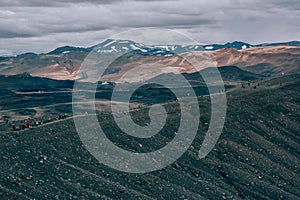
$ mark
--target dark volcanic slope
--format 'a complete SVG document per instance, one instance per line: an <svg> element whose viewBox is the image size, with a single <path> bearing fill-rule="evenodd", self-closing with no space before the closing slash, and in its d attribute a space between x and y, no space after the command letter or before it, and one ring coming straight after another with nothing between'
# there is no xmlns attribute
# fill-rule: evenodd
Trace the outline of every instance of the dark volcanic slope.
<svg viewBox="0 0 300 200"><path fill-rule="evenodd" d="M0 90L4 89L8 90L21 91L40 91L38 90L48 91L71 90L73 87L74 81L67 80L63 81L53 80L53 79L37 77L33 77L28 73L25 73L21 74L9 76L6 76L0 75Z"/></svg>
<svg viewBox="0 0 300 200"><path fill-rule="evenodd" d="M69 120L18 133L1 133L0 138L1 143L0 148L0 198L5 199L27 199L32 198L41 199L46 198L55 199L88 199L92 198L131 199L286 199L300 199L299 179L300 169L300 129L299 125L300 115L300 86L299 75L280 78L270 81L271 87L267 86L268 82L263 82L258 89L239 89L228 93L228 112L224 131L214 150L204 159L198 161L197 156L203 137L203 125L208 116L204 115L201 119L201 127L198 135L191 147L179 160L163 170L142 175L128 174L115 171L100 164L84 149L75 131L73 121ZM201 96L200 101L202 109L206 110L209 99ZM124 145L128 144L126 140L116 139ZM104 120L109 124L109 119L104 116ZM278 86L281 81L284 81L282 87Z"/></svg>

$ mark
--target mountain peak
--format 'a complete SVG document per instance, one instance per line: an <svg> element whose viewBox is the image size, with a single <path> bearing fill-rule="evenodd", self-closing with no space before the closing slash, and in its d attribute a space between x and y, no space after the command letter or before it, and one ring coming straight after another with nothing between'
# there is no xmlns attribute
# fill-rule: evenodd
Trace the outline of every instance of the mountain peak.
<svg viewBox="0 0 300 200"><path fill-rule="evenodd" d="M72 51L86 51L89 49L84 48L69 46L65 46L57 48L56 49L48 53L49 54L54 54L58 55L56 54L68 53Z"/></svg>

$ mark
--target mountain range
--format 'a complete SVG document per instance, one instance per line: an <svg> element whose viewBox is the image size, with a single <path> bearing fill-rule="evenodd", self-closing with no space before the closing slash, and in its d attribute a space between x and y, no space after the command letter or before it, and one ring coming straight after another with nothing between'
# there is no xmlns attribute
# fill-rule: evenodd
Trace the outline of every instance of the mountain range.
<svg viewBox="0 0 300 200"><path fill-rule="evenodd" d="M128 52L128 51L142 54L151 55L165 55L177 53L181 53L193 51L212 51L221 49L226 48L231 48L239 50L249 48L255 47L278 46L284 45L289 46L300 46L300 41L296 41L277 43L267 43L259 44L255 45L239 41L230 42L223 44L194 45L147 45L129 40L116 40L108 39L103 42L94 46L86 48L82 48L69 46L60 47L48 53L49 54L53 54L68 53L71 51L84 51L89 52L94 49L99 52L103 53L108 52L106 53L117 52Z"/></svg>
<svg viewBox="0 0 300 200"><path fill-rule="evenodd" d="M268 43L256 45L236 41L231 43L222 44L200 45L147 45L128 40L115 40L109 39L99 44L91 47L85 48L66 46L58 48L48 53L37 54L33 53L27 53L15 56L7 57L0 57L0 75L12 75L21 74L27 72L34 76L50 78L60 80L74 80L78 73L82 62L91 51L101 54L120 53L126 53L127 57L123 57L113 64L107 74L108 80L115 81L114 77L118 77L123 74L133 66L146 64L154 70L157 70L157 66L163 64L171 67L165 73L191 73L196 72L184 61L183 57L188 57L195 60L199 60L208 55L215 66L235 66L250 72L266 75L278 75L283 73L287 74L291 73L300 72L300 42L296 41L281 43ZM95 68L91 68L86 74L97 72ZM211 66L202 66L204 68Z"/></svg>

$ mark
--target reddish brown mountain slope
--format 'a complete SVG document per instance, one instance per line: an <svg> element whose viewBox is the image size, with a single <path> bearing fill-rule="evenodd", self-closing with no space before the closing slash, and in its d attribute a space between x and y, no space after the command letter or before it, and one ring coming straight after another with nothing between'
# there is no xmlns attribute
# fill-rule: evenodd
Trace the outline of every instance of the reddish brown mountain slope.
<svg viewBox="0 0 300 200"><path fill-rule="evenodd" d="M158 73L164 73L175 72L173 73L194 72L212 65L219 66L236 66L255 73L274 75L284 73L295 73L300 72L300 47L280 45L282 46L259 47L240 50L229 48L220 49L215 51L205 52L201 51L184 53L179 55L171 56L145 56L134 54L130 56L123 57L114 63L106 76L109 79L122 76L126 71L136 66L141 66L141 70L137 71L137 75L143 78L151 78L152 75L148 73L149 70ZM22 74L20 73L29 72L34 76L45 77L62 80L74 80L82 62L89 53L85 51L73 51L57 54L42 54L38 55L30 53L8 58L0 58L0 74L7 75ZM94 66L90 68L92 73L97 73ZM189 58L191 64L185 61L183 58ZM133 79L130 81L136 81L139 79ZM192 63L196 69L191 66Z"/></svg>

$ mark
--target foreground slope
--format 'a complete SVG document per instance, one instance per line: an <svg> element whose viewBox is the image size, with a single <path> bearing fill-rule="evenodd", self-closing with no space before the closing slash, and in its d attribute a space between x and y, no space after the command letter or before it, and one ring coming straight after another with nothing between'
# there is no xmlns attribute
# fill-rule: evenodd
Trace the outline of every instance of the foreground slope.
<svg viewBox="0 0 300 200"><path fill-rule="evenodd" d="M300 75L293 75L263 81L259 88L239 88L228 93L228 111L224 130L219 141L212 152L205 159L199 160L197 154L202 142L204 131L208 128L204 125L209 121L209 97L199 97L202 111L201 126L195 140L189 150L177 161L170 166L162 170L141 175L129 174L115 171L99 163L84 148L75 130L72 119L21 132L1 133L0 158L0 197L4 199L29 199L33 198L68 199L74 198L85 199L97 198L114 199L296 199L300 198L299 180L300 166L300 129L299 125L300 115ZM131 140L112 128L109 132L109 136L119 146L133 150L139 148L137 141ZM108 114L100 115L102 125L110 127L111 118ZM166 130L173 130L172 120ZM170 107L176 109L175 105ZM171 137L168 133L166 137ZM152 141L158 143L162 141Z"/></svg>

